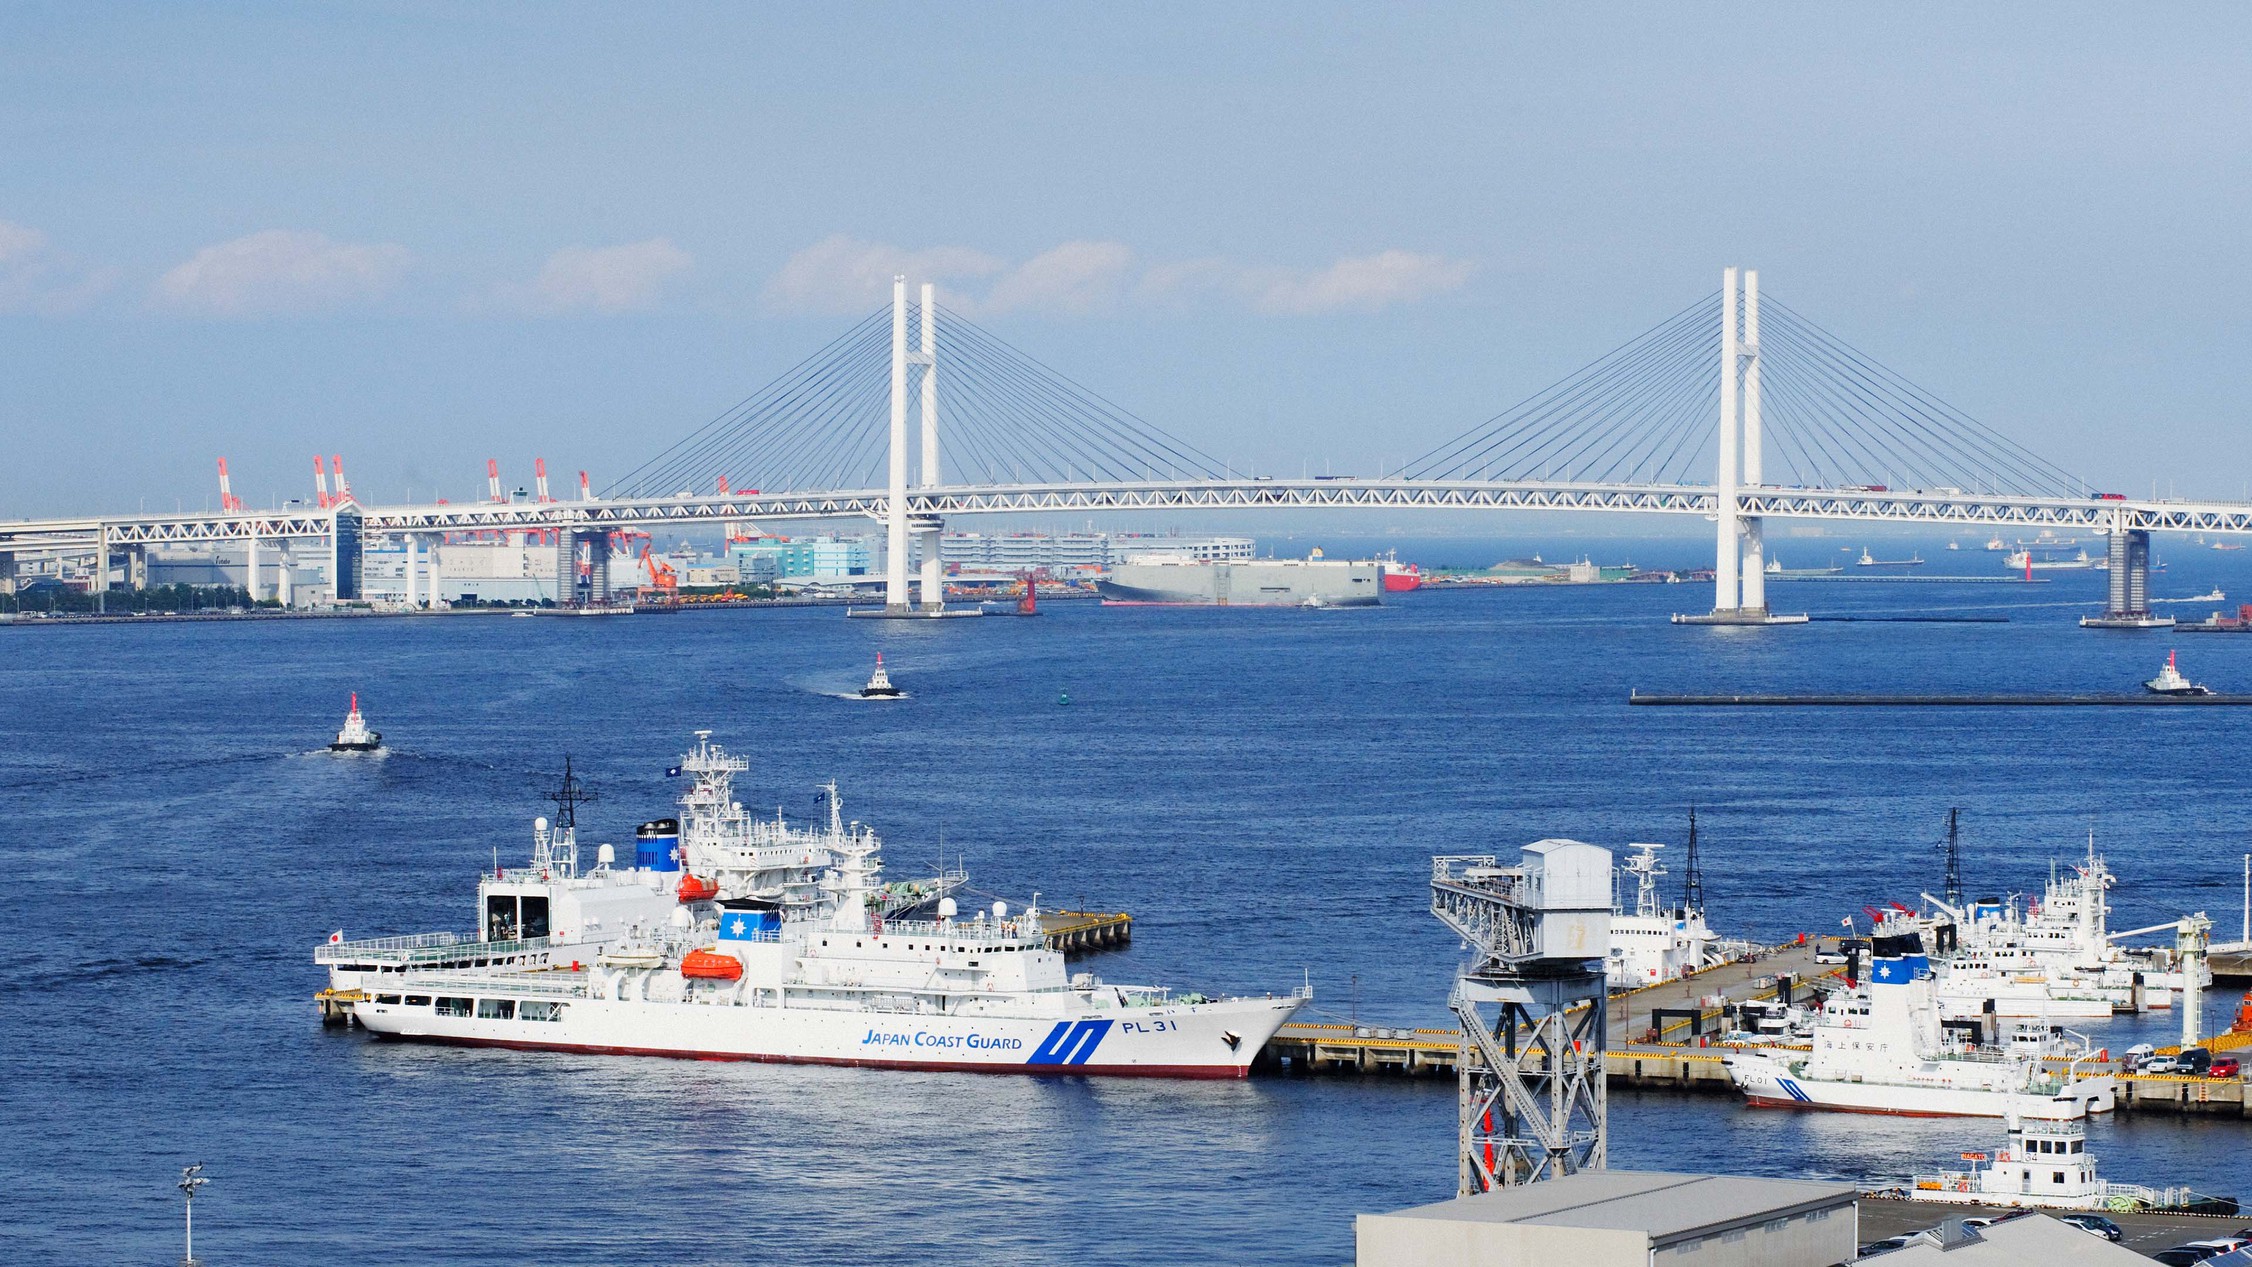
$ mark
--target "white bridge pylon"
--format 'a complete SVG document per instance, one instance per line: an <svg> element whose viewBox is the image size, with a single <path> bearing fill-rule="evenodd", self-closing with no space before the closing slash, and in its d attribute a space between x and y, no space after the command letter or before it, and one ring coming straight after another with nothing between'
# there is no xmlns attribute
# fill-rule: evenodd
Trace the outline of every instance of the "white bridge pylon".
<svg viewBox="0 0 2252 1267"><path fill-rule="evenodd" d="M919 368L920 460L915 486L919 491L940 487L936 313L933 283L921 284L919 351L909 351L907 278L895 274L893 292L890 420L887 500L882 518L886 528L885 606L887 614L907 615L911 610L908 562L910 536L920 554L920 604L927 613L942 611L944 594L941 554L942 518L930 515L909 515L908 401L910 380Z"/></svg>
<svg viewBox="0 0 2252 1267"><path fill-rule="evenodd" d="M1804 623L1806 616L1779 616L1769 612L1765 590L1764 514L1746 510L1746 493L1764 488L1758 271L1731 267L1724 269L1721 305L1718 469L1715 487L1716 558L1714 607L1708 616L1676 616L1677 623L1749 624Z"/></svg>

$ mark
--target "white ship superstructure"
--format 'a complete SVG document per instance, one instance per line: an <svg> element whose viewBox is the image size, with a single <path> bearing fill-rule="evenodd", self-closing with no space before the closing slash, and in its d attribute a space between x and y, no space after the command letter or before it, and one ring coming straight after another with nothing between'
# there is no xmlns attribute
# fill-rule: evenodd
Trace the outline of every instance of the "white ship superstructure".
<svg viewBox="0 0 2252 1267"><path fill-rule="evenodd" d="M830 814L824 828L797 827L781 816L753 817L735 798L731 779L749 768L747 760L731 755L700 731L695 746L670 773L694 779L679 801L681 815L641 824L631 865L623 865L612 845L599 845L594 868L582 871L574 819L583 794L567 768L554 822L535 818L528 866L494 867L478 880L475 932L444 931L359 941L335 940L316 949L315 961L329 968L332 990L370 989L407 971L438 968L555 967L591 961L610 943L667 928L681 906L725 897L757 900L782 913L818 912L835 898L821 883L849 834L875 841L873 830L857 823L847 832L835 783L822 788ZM878 885L862 896L876 916L888 916L931 906L967 881L958 866L921 878Z"/></svg>
<svg viewBox="0 0 2252 1267"><path fill-rule="evenodd" d="M1810 1051L1759 1049L1725 1057L1732 1079L1753 1105L1917 1115L2006 1116L2059 1100L2095 1113L2114 1106L2115 1082L2108 1074L2082 1073L2082 1064L2094 1067L2096 1054L2081 1039L2075 1047L2044 1026L2018 1030L2000 1047L1988 1047L1942 1020L1934 995L1932 974L1917 934L1902 920L1872 937L1872 962L1862 985L1830 995L1815 1019Z"/></svg>
<svg viewBox="0 0 2252 1267"><path fill-rule="evenodd" d="M2096 1157L2087 1150L2085 1110L2068 1102L2030 1108L2006 1119L2007 1145L1991 1154L1983 1151L1963 1152L1960 1159L1973 1164L1967 1169L1916 1175L1911 1182L1913 1199L1923 1201L2017 1208L2130 1211L2180 1209L2196 1206L2206 1200L2186 1187L2158 1188L2108 1181L2098 1175Z"/></svg>
<svg viewBox="0 0 2252 1267"><path fill-rule="evenodd" d="M431 1042L587 1052L992 1072L1238 1077L1310 992L1259 998L1210 999L1068 974L1063 957L1049 948L1037 907L1012 918L1005 903L962 920L951 898L940 901L936 920L886 919L873 910L882 891L876 837L859 824L834 823L821 903L791 907L770 893L717 896L676 905L664 925L607 945L592 963L411 969L381 983L352 1006L356 1020L375 1034Z"/></svg>
<svg viewBox="0 0 2252 1267"><path fill-rule="evenodd" d="M1928 923L1927 938L1944 938L1950 977L1959 963L1965 976L1942 988L1943 997L1975 1005L1982 989L1994 987L1998 1013L2003 999L2015 999L2006 1015L2101 1015L2098 1005L2115 1012L2170 1008L2185 984L2181 966L2169 948L2123 947L2108 929L2108 891L2117 881L2090 840L2085 860L2051 877L2041 898L2020 911L2015 899L1954 905L1924 895L1942 918ZM2030 983L2036 978L2045 983L2046 1009ZM2210 973L2200 965L2199 989L2210 985Z"/></svg>
<svg viewBox="0 0 2252 1267"><path fill-rule="evenodd" d="M1628 847L1635 853L1618 868L1621 877L1632 877L1636 895L1631 913L1615 895L1610 954L1605 966L1608 986L1614 990L1635 988L1673 980L1716 963L1721 952L1718 940L1706 924L1702 910L1686 903L1669 908L1661 899L1658 880L1666 873L1657 860L1658 844L1636 843Z"/></svg>

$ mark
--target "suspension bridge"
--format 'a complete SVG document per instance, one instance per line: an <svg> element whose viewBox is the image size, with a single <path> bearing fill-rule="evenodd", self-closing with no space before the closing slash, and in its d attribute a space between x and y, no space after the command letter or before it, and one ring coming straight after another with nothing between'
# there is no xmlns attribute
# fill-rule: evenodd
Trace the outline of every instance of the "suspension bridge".
<svg viewBox="0 0 2252 1267"><path fill-rule="evenodd" d="M538 532L552 537L579 600L601 602L608 594L606 535L620 529L844 518L870 518L885 528L885 612L902 617L943 611L938 536L950 518L1004 513L1205 510L1520 510L1701 516L1715 525L1714 606L1682 623L1767 624L1804 619L1770 611L1766 594L1768 519L1927 524L1952 529L2036 528L2101 534L2108 540L2108 610L2082 623L2105 627L2159 627L2146 590L2151 533L2252 534L2252 504L2136 498L2090 485L1901 375L1759 288L1757 273L1730 268L1716 291L1395 471L1295 479L1247 474L1046 365L898 278L892 300L778 378L599 492L564 501L364 505L347 493L331 507L0 521L0 589L13 586L19 556L93 556L98 576L138 583L150 546L244 542L256 591L261 544L322 542L335 598L359 598L361 548L371 540L405 541L410 606L425 547L454 532Z"/></svg>

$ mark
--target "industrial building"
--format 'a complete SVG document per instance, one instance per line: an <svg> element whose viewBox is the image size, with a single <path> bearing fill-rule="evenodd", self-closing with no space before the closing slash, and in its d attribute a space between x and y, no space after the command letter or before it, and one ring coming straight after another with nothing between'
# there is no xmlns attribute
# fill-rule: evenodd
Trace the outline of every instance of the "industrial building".
<svg viewBox="0 0 2252 1267"><path fill-rule="evenodd" d="M1357 1267L1673 1267L1830 1267L1853 1260L1857 1250L1857 1192L1851 1184L1616 1170L1588 1170L1535 1183L1502 1188L1388 1214L1363 1214L1356 1221Z"/></svg>

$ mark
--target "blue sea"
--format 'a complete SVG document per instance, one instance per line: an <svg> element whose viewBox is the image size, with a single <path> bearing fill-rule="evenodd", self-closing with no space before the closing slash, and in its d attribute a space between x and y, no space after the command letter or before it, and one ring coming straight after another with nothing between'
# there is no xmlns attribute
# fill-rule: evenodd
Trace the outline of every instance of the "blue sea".
<svg viewBox="0 0 2252 1267"><path fill-rule="evenodd" d="M1430 854L1515 851L1544 836L1679 843L1697 807L1711 919L1728 932L1777 940L1940 885L1945 814L1960 806L1969 890L2034 891L2093 834L2120 876L2112 926L2134 928L2202 908L2233 938L2252 823L2252 709L1727 710L1628 708L1628 691L2132 691L2178 644L2192 678L2252 692L2252 639L2080 631L2105 581L2082 572L2033 586L1782 582L1773 605L1828 613L1980 612L2007 624L1824 623L1773 629L1674 628L1665 615L1710 606L1709 587L1651 585L1419 592L1372 611L1181 610L1047 603L1037 620L849 622L835 609L706 612L590 622L489 617L0 629L0 1059L0 1263L163 1264L180 1255L179 1166L206 1163L196 1248L210 1264L1224 1264L1349 1262L1353 1216L1452 1196L1452 1080L1264 1076L1233 1084L1016 1078L417 1048L318 1025L312 947L327 937L471 928L478 870L522 857L566 755L602 798L582 812L582 842L620 842L677 795L664 773L700 727L753 761L743 799L805 818L831 777L903 873L963 854L984 898L1132 911L1134 945L1085 965L1114 980L1255 993L1313 984L1317 1016L1438 1025L1459 948L1426 910ZM1996 1141L1992 1124L1745 1111L1733 1099L1613 1092L1613 1164L1889 1181ZM2091 1143L2109 1176L2252 1196L2252 1123L2147 1116L2100 1121ZM2152 586L2162 596L2252 589L2252 565L2183 545ZM1407 559L1473 565L1533 552L1539 542L1391 541ZM389 748L372 759L322 751L354 690ZM1696 542L1571 543L1652 566L1696 562ZM848 699L879 649L911 699L883 706ZM1931 543L1921 572L1999 573L1998 557ZM2173 1031L2166 1013L2094 1030L2113 1049ZM1795 567L1840 550L1836 540L1780 549Z"/></svg>

